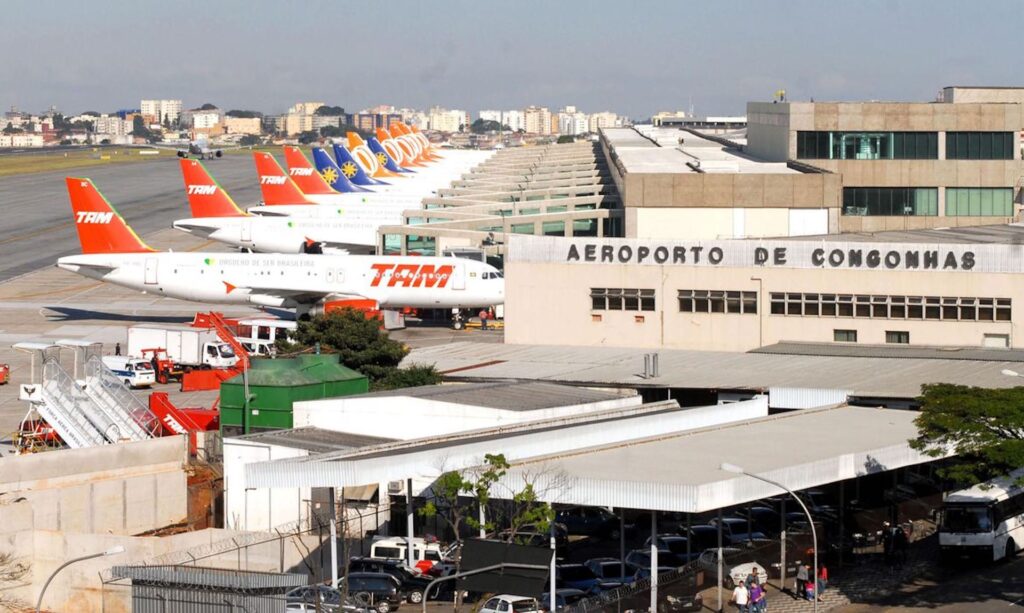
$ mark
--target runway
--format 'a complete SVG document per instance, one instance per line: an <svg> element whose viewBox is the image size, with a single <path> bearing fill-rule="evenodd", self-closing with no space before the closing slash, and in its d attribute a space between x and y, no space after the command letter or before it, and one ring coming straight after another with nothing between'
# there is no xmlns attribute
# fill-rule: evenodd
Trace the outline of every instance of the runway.
<svg viewBox="0 0 1024 613"><path fill-rule="evenodd" d="M73 224L65 182L65 176L83 176L92 179L97 187L141 237L170 227L173 220L190 216L177 158L142 163L124 164L13 176L0 178L0 261L0 282L52 265L58 257L81 252ZM230 194L241 207L256 205L260 197L253 161L249 154L237 154L205 162L212 175ZM165 249L167 245L151 244L155 249Z"/></svg>

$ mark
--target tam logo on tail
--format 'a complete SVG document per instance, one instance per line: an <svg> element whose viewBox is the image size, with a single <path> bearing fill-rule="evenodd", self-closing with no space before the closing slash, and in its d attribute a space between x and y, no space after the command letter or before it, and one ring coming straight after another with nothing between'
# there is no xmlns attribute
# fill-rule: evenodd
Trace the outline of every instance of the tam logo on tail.
<svg viewBox="0 0 1024 613"><path fill-rule="evenodd" d="M264 175L259 178L262 185L284 185L286 181L287 177L283 176L272 176Z"/></svg>
<svg viewBox="0 0 1024 613"><path fill-rule="evenodd" d="M288 170L292 176L296 176L305 177L312 176L313 172L313 168L297 167L293 167Z"/></svg>
<svg viewBox="0 0 1024 613"><path fill-rule="evenodd" d="M90 212L80 211L76 213L76 222L80 224L109 224L113 217L113 212Z"/></svg>
<svg viewBox="0 0 1024 613"><path fill-rule="evenodd" d="M217 185L187 185L187 195L214 195L217 189Z"/></svg>

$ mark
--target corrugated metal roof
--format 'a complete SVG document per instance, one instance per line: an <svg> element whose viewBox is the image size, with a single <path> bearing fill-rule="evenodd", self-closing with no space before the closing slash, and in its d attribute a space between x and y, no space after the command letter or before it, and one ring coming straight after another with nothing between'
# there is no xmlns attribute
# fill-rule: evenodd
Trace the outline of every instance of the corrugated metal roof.
<svg viewBox="0 0 1024 613"><path fill-rule="evenodd" d="M542 382L501 381L466 384L432 385L370 393L346 398L353 399L372 397L416 397L450 403L516 411L526 411L593 403L614 400L633 394L626 391L593 390L579 387Z"/></svg>
<svg viewBox="0 0 1024 613"><path fill-rule="evenodd" d="M229 444L233 441L246 441L306 450L315 453L321 453L348 450L393 442L397 439L377 437L327 430L312 426L284 430L263 432L228 438L225 442Z"/></svg>
<svg viewBox="0 0 1024 613"><path fill-rule="evenodd" d="M177 565L162 565L158 566L116 566L111 569L113 579L130 579L136 582L157 583L179 587L210 588L227 588L238 591L274 588L289 588L307 585L309 581L308 575L293 573L276 573Z"/></svg>
<svg viewBox="0 0 1024 613"><path fill-rule="evenodd" d="M450 380L471 381L533 379L579 385L738 390L765 390L776 387L849 390L852 395L891 398L916 398L923 384L940 382L996 388L1007 388L1021 385L1020 379L1003 375L1000 370L1020 368L1014 360L983 360L863 357L716 352L688 350L658 350L661 376L643 379L643 356L652 349L575 346L506 345L459 342L439 346L414 349L403 363L433 365L445 374Z"/></svg>
<svg viewBox="0 0 1024 613"><path fill-rule="evenodd" d="M995 362L1024 362L1024 350L993 349L974 347L955 347L882 345L823 343L783 342L752 350L751 353L840 357L869 357L903 359L968 360Z"/></svg>
<svg viewBox="0 0 1024 613"><path fill-rule="evenodd" d="M623 443L544 455L516 462L501 483L512 490L522 484L524 474L530 474L536 490L548 502L687 512L700 512L755 500L780 493L779 489L754 479L720 470L721 463L731 463L797 490L934 460L909 448L907 441L917 435L914 411L841 406L782 414L697 430L656 435ZM771 441L769 452L759 441Z"/></svg>

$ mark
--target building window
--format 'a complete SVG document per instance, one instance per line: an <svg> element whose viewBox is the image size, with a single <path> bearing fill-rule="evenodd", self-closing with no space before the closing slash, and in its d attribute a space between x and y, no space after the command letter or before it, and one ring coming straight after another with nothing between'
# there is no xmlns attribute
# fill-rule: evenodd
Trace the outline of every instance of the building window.
<svg viewBox="0 0 1024 613"><path fill-rule="evenodd" d="M848 329L834 329L834 342L842 342L857 343L857 331Z"/></svg>
<svg viewBox="0 0 1024 613"><path fill-rule="evenodd" d="M938 188L864 187L845 187L843 191L843 205L842 214L850 216L936 216L938 208Z"/></svg>
<svg viewBox="0 0 1024 613"><path fill-rule="evenodd" d="M888 344L910 344L910 335L908 331L886 331L885 336L885 342Z"/></svg>
<svg viewBox="0 0 1024 613"><path fill-rule="evenodd" d="M655 311L655 289L619 288L591 288L590 295L592 302L592 310Z"/></svg>
<svg viewBox="0 0 1024 613"><path fill-rule="evenodd" d="M946 199L945 216L985 216L1010 217L1014 216L1013 205L1013 188L946 188Z"/></svg>
<svg viewBox="0 0 1024 613"><path fill-rule="evenodd" d="M774 315L790 315L887 319L954 321L1012 321L1012 302L1009 298L944 297L933 296L865 295L814 293L774 293L770 293L770 313ZM681 297L681 311L683 306Z"/></svg>
<svg viewBox="0 0 1024 613"><path fill-rule="evenodd" d="M757 314L757 292L747 291L701 290L678 290L679 312L686 312L748 314Z"/></svg>
<svg viewBox="0 0 1024 613"><path fill-rule="evenodd" d="M841 132L819 131L797 131L797 159L869 160L938 159L938 132Z"/></svg>
<svg viewBox="0 0 1024 613"><path fill-rule="evenodd" d="M946 132L946 159L977 160L1010 160L1014 159L1012 132Z"/></svg>

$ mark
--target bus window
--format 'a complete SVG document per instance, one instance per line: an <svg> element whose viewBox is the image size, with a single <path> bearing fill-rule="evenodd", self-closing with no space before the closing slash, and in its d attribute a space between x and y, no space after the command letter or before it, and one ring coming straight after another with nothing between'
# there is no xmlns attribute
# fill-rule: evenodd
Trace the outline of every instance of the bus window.
<svg viewBox="0 0 1024 613"><path fill-rule="evenodd" d="M959 533L987 532L992 530L990 511L987 506L948 506L943 514L942 529L947 532Z"/></svg>

